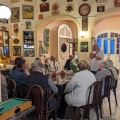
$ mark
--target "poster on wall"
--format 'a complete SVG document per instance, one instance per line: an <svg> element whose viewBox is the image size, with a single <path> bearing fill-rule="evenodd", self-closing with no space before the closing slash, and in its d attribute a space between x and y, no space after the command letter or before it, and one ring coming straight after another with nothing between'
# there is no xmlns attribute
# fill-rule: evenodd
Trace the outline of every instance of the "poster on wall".
<svg viewBox="0 0 120 120"><path fill-rule="evenodd" d="M13 7L15 8L11 8L11 22L20 22L20 8L18 7Z"/></svg>
<svg viewBox="0 0 120 120"><path fill-rule="evenodd" d="M86 17L87 18L82 18L82 31L87 31L88 29L88 18Z"/></svg>
<svg viewBox="0 0 120 120"><path fill-rule="evenodd" d="M11 0L12 3L19 2L21 0Z"/></svg>
<svg viewBox="0 0 120 120"><path fill-rule="evenodd" d="M44 4L40 4L40 12L44 12L49 11L49 3L42 3Z"/></svg>
<svg viewBox="0 0 120 120"><path fill-rule="evenodd" d="M104 4L108 1L106 0L95 0L95 3L98 4Z"/></svg>
<svg viewBox="0 0 120 120"><path fill-rule="evenodd" d="M14 33L18 33L18 24L13 24L13 29Z"/></svg>
<svg viewBox="0 0 120 120"><path fill-rule="evenodd" d="M21 54L21 46L13 46L13 56L20 56Z"/></svg>
<svg viewBox="0 0 120 120"><path fill-rule="evenodd" d="M44 54L48 54L49 48L49 29L45 29L44 32L44 41L45 51L46 53Z"/></svg>
<svg viewBox="0 0 120 120"><path fill-rule="evenodd" d="M120 0L114 0L114 5L115 7L120 6Z"/></svg>
<svg viewBox="0 0 120 120"><path fill-rule="evenodd" d="M31 21L26 21L26 29L31 29Z"/></svg>
<svg viewBox="0 0 120 120"><path fill-rule="evenodd" d="M22 13L23 19L34 19L34 6L32 5L22 5Z"/></svg>
<svg viewBox="0 0 120 120"><path fill-rule="evenodd" d="M81 52L88 52L88 42L81 42L81 47L80 45Z"/></svg>
<svg viewBox="0 0 120 120"><path fill-rule="evenodd" d="M33 48L28 48L24 49L24 56L27 57L34 57L35 56L35 52Z"/></svg>

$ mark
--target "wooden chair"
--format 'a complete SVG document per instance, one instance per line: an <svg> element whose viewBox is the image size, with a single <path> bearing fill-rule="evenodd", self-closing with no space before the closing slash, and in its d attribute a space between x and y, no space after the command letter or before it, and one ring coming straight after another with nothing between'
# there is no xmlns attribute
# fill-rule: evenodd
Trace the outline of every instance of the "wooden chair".
<svg viewBox="0 0 120 120"><path fill-rule="evenodd" d="M16 84L14 80L10 79L7 81L7 86L8 94L8 98L12 98L16 97Z"/></svg>
<svg viewBox="0 0 120 120"><path fill-rule="evenodd" d="M101 89L100 81L95 81L95 83L94 81L90 87L89 86L89 91L87 105L79 107L85 110L86 112L86 116L88 120L90 120L89 116L90 114L90 109L95 108L97 116L97 120L99 120L99 115L98 111L99 99L100 89L101 91L100 87ZM90 104L90 100L92 93L93 95L93 99L92 104Z"/></svg>
<svg viewBox="0 0 120 120"><path fill-rule="evenodd" d="M104 98L107 97L108 99L109 104L110 116L112 114L111 111L110 97L110 92L111 86L112 76L110 75L105 76L103 79L102 77L101 84L101 90L100 96L99 103L99 107L101 115L101 119L102 117L102 108L101 110L102 103ZM104 85L104 91L102 91L103 90L102 86ZM102 94L102 92L103 92L103 93Z"/></svg>
<svg viewBox="0 0 120 120"><path fill-rule="evenodd" d="M48 120L50 113L54 111L55 113L55 120L57 120L57 109L59 105L59 98L57 93L52 93L51 89L45 89L42 91L44 91L45 105L45 110L43 111L45 118L45 120ZM56 103L55 106L53 108L49 108L50 100L52 100L54 96L55 100Z"/></svg>
<svg viewBox="0 0 120 120"><path fill-rule="evenodd" d="M31 100L32 101L32 105L35 106L35 110L34 115L35 113L35 118L38 120L42 120L43 110L43 100L44 96L43 89L38 85L34 85L30 87L28 91L27 98Z"/></svg>

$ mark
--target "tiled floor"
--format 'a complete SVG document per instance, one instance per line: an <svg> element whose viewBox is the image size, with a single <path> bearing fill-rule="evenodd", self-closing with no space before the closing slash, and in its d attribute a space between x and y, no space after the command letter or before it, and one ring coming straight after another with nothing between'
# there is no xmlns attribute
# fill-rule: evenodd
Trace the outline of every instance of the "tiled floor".
<svg viewBox="0 0 120 120"><path fill-rule="evenodd" d="M120 120L120 79L118 82L117 91L117 95L118 107L116 107L114 96L113 92L111 92L111 96L110 101L111 99L111 105L112 115L110 116L108 103L107 98L104 99L103 104L103 119L101 120ZM90 115L90 120L97 120L95 111L93 110L95 109L92 109ZM65 119L59 119L58 117L58 120L67 120ZM21 119L24 120L31 120L29 119ZM83 120L83 118L79 119L82 120Z"/></svg>

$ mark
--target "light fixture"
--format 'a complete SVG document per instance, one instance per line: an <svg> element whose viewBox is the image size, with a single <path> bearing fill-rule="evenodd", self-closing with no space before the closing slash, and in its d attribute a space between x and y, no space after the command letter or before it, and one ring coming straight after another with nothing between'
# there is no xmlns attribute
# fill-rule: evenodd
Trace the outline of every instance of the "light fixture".
<svg viewBox="0 0 120 120"><path fill-rule="evenodd" d="M84 36L86 36L86 32L85 31L81 31L80 34L80 35L83 39Z"/></svg>
<svg viewBox="0 0 120 120"><path fill-rule="evenodd" d="M7 22L7 21L10 17L11 15L11 11L7 6L1 5L0 6L0 20L3 24Z"/></svg>

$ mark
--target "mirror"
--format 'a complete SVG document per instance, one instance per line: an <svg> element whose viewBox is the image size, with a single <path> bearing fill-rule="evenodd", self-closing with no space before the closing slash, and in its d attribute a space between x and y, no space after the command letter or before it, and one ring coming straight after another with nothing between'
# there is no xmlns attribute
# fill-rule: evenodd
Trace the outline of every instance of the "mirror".
<svg viewBox="0 0 120 120"><path fill-rule="evenodd" d="M7 57L9 54L9 32L7 31L0 31L0 56L4 59L6 55Z"/></svg>

